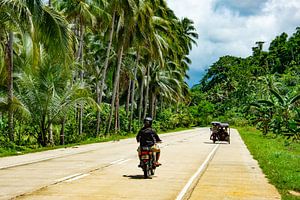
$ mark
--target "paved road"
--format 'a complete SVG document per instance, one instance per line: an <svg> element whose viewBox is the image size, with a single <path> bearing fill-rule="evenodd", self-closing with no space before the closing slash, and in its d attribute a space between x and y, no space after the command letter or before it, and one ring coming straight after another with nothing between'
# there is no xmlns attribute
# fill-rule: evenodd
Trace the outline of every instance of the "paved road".
<svg viewBox="0 0 300 200"><path fill-rule="evenodd" d="M241 138L236 130L232 130L231 144L229 145L223 143L219 145L219 147L209 165L199 180L192 193L190 200L197 200L201 199L206 200L218 200L222 199L239 200L266 200L281 199L279 194L273 185L269 184L267 180L258 165L257 161L253 159Z"/></svg>
<svg viewBox="0 0 300 200"><path fill-rule="evenodd" d="M137 144L134 139L128 139L115 142L111 142L80 146L76 148L69 148L6 158L0 158L0 199L58 199L179 199L189 198L194 199L281 199L275 188L267 182L256 163L250 155L236 131L232 131L232 144L212 144L209 140L209 128L200 128L187 131L161 135L163 141L161 161L163 165L157 169L156 174L152 179L143 179L142 169L137 168L138 160L136 153ZM258 193L256 188L264 188L264 190L260 189ZM253 184L258 187L248 187Z"/></svg>

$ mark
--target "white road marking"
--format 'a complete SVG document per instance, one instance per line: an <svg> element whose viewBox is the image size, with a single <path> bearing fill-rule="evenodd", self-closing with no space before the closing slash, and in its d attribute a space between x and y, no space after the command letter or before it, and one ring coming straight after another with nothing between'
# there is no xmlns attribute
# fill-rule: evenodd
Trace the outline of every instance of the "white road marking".
<svg viewBox="0 0 300 200"><path fill-rule="evenodd" d="M68 176L64 177L60 179L55 180L55 182L61 182L65 181L66 182L70 182L84 177L89 175L91 174L87 174L78 173ZM132 159L123 159L125 158L121 159L111 162L110 165L114 165L119 164L119 165L129 161L130 160Z"/></svg>
<svg viewBox="0 0 300 200"><path fill-rule="evenodd" d="M120 164L119 165L124 163L132 159L128 159L121 161L116 164Z"/></svg>
<svg viewBox="0 0 300 200"><path fill-rule="evenodd" d="M122 159L121 159L114 161L109 164L113 165L116 164L125 160L124 158Z"/></svg>
<svg viewBox="0 0 300 200"><path fill-rule="evenodd" d="M110 165L122 164L132 159L123 159L125 158L121 159L111 162Z"/></svg>
<svg viewBox="0 0 300 200"><path fill-rule="evenodd" d="M82 174L79 176L77 176L73 178L66 180L66 182L71 182L79 179L90 175L91 174Z"/></svg>
<svg viewBox="0 0 300 200"><path fill-rule="evenodd" d="M61 182L69 179L77 176L81 175L81 173L76 173L78 174L74 174L66 177L60 178L62 179L55 180L55 182Z"/></svg>
<svg viewBox="0 0 300 200"><path fill-rule="evenodd" d="M210 160L211 160L220 144L217 144L207 157L205 161L203 163L199 168L195 174L191 177L185 186L181 191L177 197L176 200L183 200L185 195L190 188L192 184L199 175L203 173L207 166Z"/></svg>

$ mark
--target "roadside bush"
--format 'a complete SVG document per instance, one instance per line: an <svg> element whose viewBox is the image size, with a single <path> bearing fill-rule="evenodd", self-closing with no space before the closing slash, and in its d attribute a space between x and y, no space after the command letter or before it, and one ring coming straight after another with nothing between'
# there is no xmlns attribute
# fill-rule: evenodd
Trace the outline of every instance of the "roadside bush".
<svg viewBox="0 0 300 200"><path fill-rule="evenodd" d="M173 117L173 113L171 108L167 108L169 109L166 109L162 111L157 113L156 119L155 122L158 129L158 126L160 130L165 130L172 129L174 126L174 122L172 121Z"/></svg>
<svg viewBox="0 0 300 200"><path fill-rule="evenodd" d="M153 123L152 128L153 126L153 128L156 132L165 131L168 129L161 125L163 124L159 121L155 120Z"/></svg>

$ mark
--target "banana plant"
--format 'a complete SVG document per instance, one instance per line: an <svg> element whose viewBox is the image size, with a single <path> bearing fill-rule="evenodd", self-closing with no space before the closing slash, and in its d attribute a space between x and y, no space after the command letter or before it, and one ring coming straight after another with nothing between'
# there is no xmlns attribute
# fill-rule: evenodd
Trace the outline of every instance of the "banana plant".
<svg viewBox="0 0 300 200"><path fill-rule="evenodd" d="M294 121L296 117L295 109L296 105L296 102L300 100L300 94L291 95L287 94L285 96L281 95L279 91L275 87L270 90L271 97L267 100L258 100L257 102L250 104L255 107L256 107L258 112L262 114L263 112L265 117L259 117L258 120L259 123L264 124L264 127L269 126L274 133L289 135L292 130L292 121ZM270 112L266 116L266 110ZM266 133L266 128L264 128L264 133Z"/></svg>

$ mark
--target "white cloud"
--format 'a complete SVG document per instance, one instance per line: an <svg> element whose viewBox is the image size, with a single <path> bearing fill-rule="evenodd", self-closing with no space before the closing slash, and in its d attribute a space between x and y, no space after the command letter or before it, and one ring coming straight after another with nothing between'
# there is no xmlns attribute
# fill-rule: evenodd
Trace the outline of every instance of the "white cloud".
<svg viewBox="0 0 300 200"><path fill-rule="evenodd" d="M167 0L169 7L174 10L175 14L180 18L187 17L193 20L196 28L199 34L198 46L194 46L190 56L193 62L190 68L194 71L202 71L207 68L221 56L229 55L245 57L251 55L251 49L255 44L256 41L266 41L265 48L267 48L270 42L284 31L290 35L294 32L296 27L300 25L300 0L283 0L245 1L244 4L237 5L237 0L228 0L224 1L218 0ZM245 13L247 6L252 10L251 13ZM222 1L222 6L217 5ZM260 5L252 3L255 2Z"/></svg>

